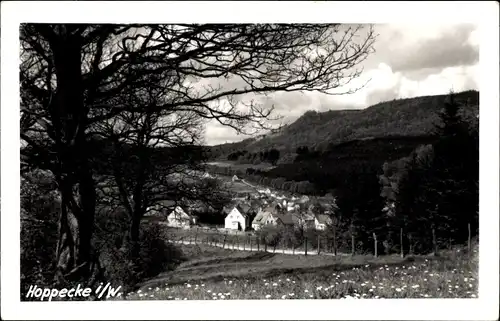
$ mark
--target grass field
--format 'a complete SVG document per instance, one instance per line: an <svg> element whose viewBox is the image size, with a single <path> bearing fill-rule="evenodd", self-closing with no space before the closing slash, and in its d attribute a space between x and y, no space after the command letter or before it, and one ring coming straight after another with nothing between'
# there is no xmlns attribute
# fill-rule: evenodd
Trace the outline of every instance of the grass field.
<svg viewBox="0 0 500 321"><path fill-rule="evenodd" d="M376 258L368 256L341 257L284 255L276 253L233 251L202 245L182 246L186 261L174 271L162 274L142 285L138 291L122 295L121 299L132 300L174 300L269 299L331 299L394 298L477 298L477 258L477 247L470 260L461 248L445 252L438 256L424 256L401 258L397 256L387 256Z"/></svg>

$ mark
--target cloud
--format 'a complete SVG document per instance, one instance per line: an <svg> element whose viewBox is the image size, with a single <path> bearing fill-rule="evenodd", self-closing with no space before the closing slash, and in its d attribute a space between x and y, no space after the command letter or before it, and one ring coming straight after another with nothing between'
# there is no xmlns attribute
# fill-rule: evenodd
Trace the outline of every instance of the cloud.
<svg viewBox="0 0 500 321"><path fill-rule="evenodd" d="M445 94L451 90L460 91L479 88L478 81L478 68L479 32L477 26L468 24L456 25L419 24L415 25L403 25L377 24L374 29L379 35L375 44L376 52L367 58L362 65L364 69L362 76L351 83L351 89L367 84L356 93L348 95L329 95L313 92L297 92L275 93L260 97L252 96L266 106L274 105L276 114L283 116L283 123L291 123L308 110L325 111L333 109L362 109L380 102L400 98L407 98L419 96ZM238 135L232 129L210 122L206 129L206 139L209 145L242 140L248 136ZM229 80L224 86L237 87L242 85L240 79ZM241 98L247 100L248 96Z"/></svg>
<svg viewBox="0 0 500 321"><path fill-rule="evenodd" d="M469 41L470 33L475 30L476 26L468 24L449 26L441 30L435 30L426 34L418 30L414 30L405 34L405 30L397 30L394 39L399 41L395 41L389 42L387 47L391 52L386 63L391 66L394 71L416 71L424 69L432 69L471 65L477 64L479 57L479 47L473 42L476 40ZM411 36L415 33L415 37Z"/></svg>

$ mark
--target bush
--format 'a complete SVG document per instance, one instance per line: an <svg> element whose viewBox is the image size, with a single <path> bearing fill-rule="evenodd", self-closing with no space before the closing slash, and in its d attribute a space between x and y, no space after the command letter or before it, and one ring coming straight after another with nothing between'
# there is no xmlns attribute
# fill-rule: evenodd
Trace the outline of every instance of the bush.
<svg viewBox="0 0 500 321"><path fill-rule="evenodd" d="M21 205L20 257L21 279L21 299L24 300L30 285L36 285L40 287L52 285L55 268L55 264L54 259L57 246L58 226L58 214L60 210L60 203L51 174L47 172L39 170L35 170L22 175L21 180L21 189L20 193Z"/></svg>
<svg viewBox="0 0 500 321"><path fill-rule="evenodd" d="M141 225L139 244L139 258L132 259L129 248L124 240L128 230L128 217L124 210L118 209L108 212L104 210L99 213L96 224L97 228L95 236L95 243L100 253L100 257L104 268L107 281L111 282L116 285L121 285L125 291L129 291L133 289L141 282L162 272L172 269L183 260L182 253L173 245L166 242L167 236L164 227L160 226L157 222L148 222Z"/></svg>

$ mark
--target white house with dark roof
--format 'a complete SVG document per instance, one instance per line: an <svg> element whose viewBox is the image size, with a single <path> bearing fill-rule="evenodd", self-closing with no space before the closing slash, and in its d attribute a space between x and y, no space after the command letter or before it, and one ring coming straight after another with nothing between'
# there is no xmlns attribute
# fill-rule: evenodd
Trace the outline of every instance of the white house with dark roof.
<svg viewBox="0 0 500 321"><path fill-rule="evenodd" d="M225 218L225 229L239 230L244 231L250 228L251 220L255 210L249 204L242 203L233 207L228 213Z"/></svg>
<svg viewBox="0 0 500 321"><path fill-rule="evenodd" d="M262 228L263 226L268 225L276 225L277 223L277 215L275 210L273 206L269 206L267 207L259 210L259 211L255 217L252 222L252 227L254 230L258 230Z"/></svg>
<svg viewBox="0 0 500 321"><path fill-rule="evenodd" d="M190 215L183 210L180 206L176 206L174 210L167 216L167 225L171 227L184 228L189 228L193 225L196 224L196 218L191 215Z"/></svg>

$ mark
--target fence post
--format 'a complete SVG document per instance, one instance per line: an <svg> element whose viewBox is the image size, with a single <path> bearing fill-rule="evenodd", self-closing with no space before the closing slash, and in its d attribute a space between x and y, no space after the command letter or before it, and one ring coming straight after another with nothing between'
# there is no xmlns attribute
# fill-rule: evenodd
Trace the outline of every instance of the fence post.
<svg viewBox="0 0 500 321"><path fill-rule="evenodd" d="M377 237L375 233L373 233L374 241L374 256L377 257L378 255L377 241Z"/></svg>
<svg viewBox="0 0 500 321"><path fill-rule="evenodd" d="M199 231L199 227L197 227L195 235L195 245L197 242L197 236Z"/></svg>
<svg viewBox="0 0 500 321"><path fill-rule="evenodd" d="M412 255L413 253L413 243L412 234L410 233L408 233L409 247L409 255Z"/></svg>
<svg viewBox="0 0 500 321"><path fill-rule="evenodd" d="M320 241L321 237L322 236L318 235L317 246L317 253L319 256L320 252Z"/></svg>
<svg viewBox="0 0 500 321"><path fill-rule="evenodd" d="M432 233L433 243L434 251L434 255L437 255L437 243L435 230L436 229L432 228Z"/></svg>
<svg viewBox="0 0 500 321"><path fill-rule="evenodd" d="M223 244L222 248L224 249L227 236L227 231L226 234L224 236Z"/></svg>
<svg viewBox="0 0 500 321"><path fill-rule="evenodd" d="M404 258L404 254L403 241L403 228L400 228L400 242L401 254L401 258Z"/></svg>
<svg viewBox="0 0 500 321"><path fill-rule="evenodd" d="M250 235L249 239L250 243L250 251L252 251L252 238Z"/></svg>
<svg viewBox="0 0 500 321"><path fill-rule="evenodd" d="M469 259L471 255L470 256L471 250L471 225L472 224L468 223L468 253Z"/></svg>
<svg viewBox="0 0 500 321"><path fill-rule="evenodd" d="M334 224L333 227L333 252L335 256L337 255L337 251L336 234L336 224Z"/></svg>
<svg viewBox="0 0 500 321"><path fill-rule="evenodd" d="M307 237L305 237L305 256L307 256L307 245L308 241L307 243Z"/></svg>
<svg viewBox="0 0 500 321"><path fill-rule="evenodd" d="M257 245L257 251L260 251L260 241L258 236L256 237Z"/></svg>
<svg viewBox="0 0 500 321"><path fill-rule="evenodd" d="M354 256L355 254L355 239L353 231L354 228L352 223L351 225L351 256Z"/></svg>
<svg viewBox="0 0 500 321"><path fill-rule="evenodd" d="M238 235L236 235L236 240L237 248L239 251L239 240Z"/></svg>
<svg viewBox="0 0 500 321"><path fill-rule="evenodd" d="M286 244L285 246L286 243L284 239L282 241L283 245L282 243L282 253L285 254L285 252Z"/></svg>

